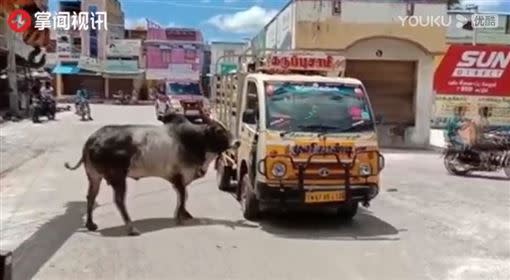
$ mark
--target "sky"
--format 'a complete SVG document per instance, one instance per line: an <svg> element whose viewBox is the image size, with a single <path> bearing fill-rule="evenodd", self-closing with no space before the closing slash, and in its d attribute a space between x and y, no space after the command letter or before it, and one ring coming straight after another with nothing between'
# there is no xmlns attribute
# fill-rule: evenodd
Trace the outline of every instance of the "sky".
<svg viewBox="0 0 510 280"><path fill-rule="evenodd" d="M284 7L288 0L120 0L125 15L126 27L145 25L145 17L153 20L161 25L171 27L191 27L201 29L207 41L241 41L245 39L250 39L260 31L277 13L280 9ZM481 11L503 12L510 13L510 0L465 0L464 3L476 3ZM51 10L56 9L58 0L49 0Z"/></svg>

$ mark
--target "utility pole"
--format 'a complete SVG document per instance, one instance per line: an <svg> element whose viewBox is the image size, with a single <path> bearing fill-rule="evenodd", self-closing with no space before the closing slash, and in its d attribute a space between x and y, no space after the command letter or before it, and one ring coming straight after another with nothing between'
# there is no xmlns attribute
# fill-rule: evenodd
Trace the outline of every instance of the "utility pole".
<svg viewBox="0 0 510 280"><path fill-rule="evenodd" d="M5 33L7 41L8 55L8 65L7 70L10 90L9 95L9 105L10 111L14 116L19 117L19 100L17 82L17 77L16 54L16 43L17 39L14 32L5 24Z"/></svg>

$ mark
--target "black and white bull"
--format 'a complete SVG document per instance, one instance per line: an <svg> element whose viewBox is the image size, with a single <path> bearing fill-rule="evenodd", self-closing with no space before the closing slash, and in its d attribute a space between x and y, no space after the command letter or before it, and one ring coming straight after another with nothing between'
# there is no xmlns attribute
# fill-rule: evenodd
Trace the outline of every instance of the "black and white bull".
<svg viewBox="0 0 510 280"><path fill-rule="evenodd" d="M73 168L66 162L65 167L71 170L76 170L83 162L89 185L87 199L87 215L86 226L88 230L94 231L98 228L93 219L93 209L102 179L112 186L114 193L114 201L126 225L127 233L131 235L139 235L139 232L133 225L125 205L126 181L128 177L136 180L146 177L157 177L165 179L172 184L178 195L175 213L176 222L180 224L185 220L193 218L187 210L185 205L187 197L186 186L196 179L204 176L210 163L226 150L239 147L239 141L233 141L229 132L220 124L214 121L210 121L205 124L193 124L183 117L177 116L167 116L163 125L110 125L102 127L90 136L84 145L80 161Z"/></svg>

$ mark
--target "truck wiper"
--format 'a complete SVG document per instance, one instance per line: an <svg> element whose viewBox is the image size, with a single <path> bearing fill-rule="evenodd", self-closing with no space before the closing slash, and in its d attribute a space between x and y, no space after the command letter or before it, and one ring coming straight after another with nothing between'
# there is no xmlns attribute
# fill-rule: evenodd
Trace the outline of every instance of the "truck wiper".
<svg viewBox="0 0 510 280"><path fill-rule="evenodd" d="M374 122L372 121L367 121L363 120L352 124L349 128L343 130L340 132L347 132L358 129L363 127L372 126L374 125Z"/></svg>
<svg viewBox="0 0 510 280"><path fill-rule="evenodd" d="M336 126L320 125L299 125L298 128L303 129L308 129L316 131L323 131L330 130L341 129L341 128Z"/></svg>

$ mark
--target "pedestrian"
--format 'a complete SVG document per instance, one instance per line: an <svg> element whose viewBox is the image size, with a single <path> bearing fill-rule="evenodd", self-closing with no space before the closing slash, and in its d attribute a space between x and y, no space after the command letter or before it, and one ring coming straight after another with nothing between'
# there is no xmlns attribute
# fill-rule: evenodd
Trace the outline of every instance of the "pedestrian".
<svg viewBox="0 0 510 280"><path fill-rule="evenodd" d="M77 113L78 111L78 105L79 107L82 103L84 105L87 110L88 120L93 120L93 118L91 116L91 111L89 102L90 96L86 90L84 89L78 89L76 94L77 104Z"/></svg>
<svg viewBox="0 0 510 280"><path fill-rule="evenodd" d="M40 92L42 97L51 99L52 101L54 98L54 89L49 81L46 81L42 87L41 86Z"/></svg>

